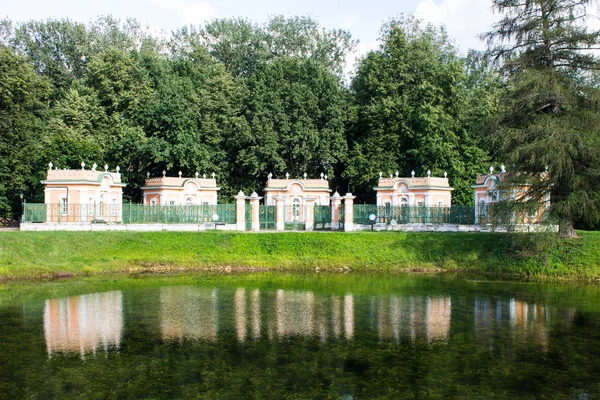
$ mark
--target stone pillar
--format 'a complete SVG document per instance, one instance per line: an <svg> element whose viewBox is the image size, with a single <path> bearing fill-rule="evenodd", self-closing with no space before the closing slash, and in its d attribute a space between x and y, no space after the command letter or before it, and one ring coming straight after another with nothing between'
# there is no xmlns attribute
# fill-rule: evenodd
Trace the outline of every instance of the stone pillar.
<svg viewBox="0 0 600 400"><path fill-rule="evenodd" d="M478 206L479 208L478 194L476 190L474 196L475 196L474 209L474 224L477 225L479 224L479 213Z"/></svg>
<svg viewBox="0 0 600 400"><path fill-rule="evenodd" d="M281 195L280 195L275 198L276 206L276 230L279 231L284 231L285 227L285 220L284 216L285 208L284 209L285 198Z"/></svg>
<svg viewBox="0 0 600 400"><path fill-rule="evenodd" d="M345 212L344 231L348 232L350 231L354 231L353 214L353 205L355 197L356 196L352 196L352 193L347 193L344 197L344 206Z"/></svg>
<svg viewBox="0 0 600 400"><path fill-rule="evenodd" d="M245 215L246 201L246 195L241 190L236 197L236 229L239 231L245 231L246 229Z"/></svg>
<svg viewBox="0 0 600 400"><path fill-rule="evenodd" d="M332 207L331 213L332 217L331 228L333 230L337 230L339 229L340 217L339 206L340 206L342 202L342 198L337 191L336 191L332 197L331 198L331 209Z"/></svg>
<svg viewBox="0 0 600 400"><path fill-rule="evenodd" d="M252 231L256 232L260 231L260 224L259 203L261 198L258 196L256 192L253 192L251 196L249 197L251 208L252 206Z"/></svg>
<svg viewBox="0 0 600 400"><path fill-rule="evenodd" d="M305 201L306 208L305 223L305 230L308 231L313 231L314 229L314 212L315 198L306 198Z"/></svg>

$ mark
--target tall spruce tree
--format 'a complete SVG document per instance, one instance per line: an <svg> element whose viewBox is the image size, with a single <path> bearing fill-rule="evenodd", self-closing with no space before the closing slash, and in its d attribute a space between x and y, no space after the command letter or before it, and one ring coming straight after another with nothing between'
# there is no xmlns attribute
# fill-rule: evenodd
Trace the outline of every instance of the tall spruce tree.
<svg viewBox="0 0 600 400"><path fill-rule="evenodd" d="M594 52L599 46L600 32L587 29L588 10L595 1L589 0L493 0L494 6L504 16L486 35L491 54L500 60L509 80L509 87L501 109L497 129L504 156L513 166L514 171L506 183L510 185L527 185L527 192L520 203L538 203L550 192L551 201L550 212L559 222L561 237L576 237L573 222L577 219L593 222L600 219L600 92L597 83L597 72L600 68L600 63Z"/></svg>

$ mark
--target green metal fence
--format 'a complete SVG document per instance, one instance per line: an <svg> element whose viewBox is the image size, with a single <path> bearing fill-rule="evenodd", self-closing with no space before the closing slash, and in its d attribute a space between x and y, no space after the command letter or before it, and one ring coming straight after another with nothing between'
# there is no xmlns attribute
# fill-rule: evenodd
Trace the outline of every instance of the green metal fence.
<svg viewBox="0 0 600 400"><path fill-rule="evenodd" d="M246 204L245 207L245 226L246 230L251 230L252 228L252 207L250 204Z"/></svg>
<svg viewBox="0 0 600 400"><path fill-rule="evenodd" d="M339 230L342 230L342 232L345 228L345 206L344 204L340 204L338 207L339 215Z"/></svg>
<svg viewBox="0 0 600 400"><path fill-rule="evenodd" d="M202 205L168 206L148 206L137 204L124 204L122 218L123 223L133 223L137 224L152 223L167 223L188 224L211 223L232 224L236 224L236 204Z"/></svg>
<svg viewBox="0 0 600 400"><path fill-rule="evenodd" d="M411 224L415 223L432 224L446 224L473 225L475 222L475 208L468 206L436 207L399 207L368 205L354 205L354 213L353 220L355 224L367 225L379 223L392 224ZM483 214L488 210L484 210L481 214L482 217L488 214Z"/></svg>
<svg viewBox="0 0 600 400"><path fill-rule="evenodd" d="M314 207L314 230L324 230L331 229L332 215L332 210L331 206L322 206L318 205Z"/></svg>
<svg viewBox="0 0 600 400"><path fill-rule="evenodd" d="M195 206L190 205L182 206L148 206L137 204L109 205L96 204L92 205L84 204L24 204L23 222L90 223L132 223L136 224L157 223L179 223L184 224L213 223L236 224L236 204L203 205Z"/></svg>
<svg viewBox="0 0 600 400"><path fill-rule="evenodd" d="M23 207L23 211L22 222L26 222L41 223L46 222L47 216L47 208L46 204L37 204L25 203Z"/></svg>
<svg viewBox="0 0 600 400"><path fill-rule="evenodd" d="M260 205L259 208L259 215L260 229L263 230L276 229L276 206Z"/></svg>
<svg viewBox="0 0 600 400"><path fill-rule="evenodd" d="M113 223L122 221L122 205L118 204L105 204L101 203L95 204L71 204L67 203L55 204L47 204L25 203L23 207L23 213L22 222L31 222L36 223L43 222L66 223Z"/></svg>

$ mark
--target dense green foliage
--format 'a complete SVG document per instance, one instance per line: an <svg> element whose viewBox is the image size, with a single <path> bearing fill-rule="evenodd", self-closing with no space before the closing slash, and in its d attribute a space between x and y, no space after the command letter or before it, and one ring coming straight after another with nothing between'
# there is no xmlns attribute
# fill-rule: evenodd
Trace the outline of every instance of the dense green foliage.
<svg viewBox="0 0 600 400"><path fill-rule="evenodd" d="M341 233L266 233L254 234L207 231L202 233L159 232L153 233L125 232L0 232L0 277L49 277L64 274L82 275L114 271L222 268L227 267L303 270L351 268L360 271L373 271L407 269L433 269L554 278L585 279L600 279L600 234L582 232L583 239L565 242L556 247L541 248L542 237L533 237L528 245L501 234L486 234L371 232L345 234Z"/></svg>
<svg viewBox="0 0 600 400"><path fill-rule="evenodd" d="M550 193L551 213L558 219L562 236L574 236L573 223L578 219L593 225L600 220L600 90L597 84L597 72L600 68L600 60L593 51L597 49L600 38L600 31L588 31L586 24L587 9L593 2L589 0L538 0L522 2L507 0L495 0L494 5L505 16L487 36L493 47L492 53L504 61L503 68L509 79L508 89L505 93L499 113L497 131L505 160L510 160L513 170L520 173L510 175L507 185L529 185L524 202L537 203Z"/></svg>
<svg viewBox="0 0 600 400"><path fill-rule="evenodd" d="M431 170L434 176L442 176L445 171L449 173L451 184L456 188L452 199L458 204L468 204L472 202L472 185L478 173L485 169L486 153L480 146L473 127L476 123L473 119L484 107L483 115L493 111L496 103L470 99L477 97L479 83L476 78L469 80L468 72L475 74L478 69L470 70L465 67L465 62L458 57L457 52L443 30L430 26L424 26L414 19L391 21L383 29L382 45L379 51L369 53L359 64L356 76L352 83L357 119L352 132L352 148L346 173L352 185L360 193L368 193L373 181L380 171L386 175L399 171L402 176L410 176L412 170L419 176L425 176L427 170Z"/></svg>
<svg viewBox="0 0 600 400"><path fill-rule="evenodd" d="M165 170L169 176L217 173L223 202L229 202L239 190L260 192L269 173L281 178L288 172L292 177L329 175L331 186L344 194L348 188L360 188L360 201L372 197L379 171L423 174L430 168L438 177L446 170L457 188L456 204L472 203L470 185L488 157L480 128L495 109L498 91L481 92L483 87L499 87L499 78L477 64L473 55L462 61L443 31L405 18L392 22L384 28L381 48L369 54L362 62L351 85L347 85L343 73L346 59L357 44L347 31L325 29L309 17L273 17L262 26L243 19L215 20L199 28L186 27L176 31L167 39L155 39L133 19L122 22L107 16L87 24L64 20L18 22L0 20L2 112L0 177L0 214L20 214L19 192L23 191L28 202L43 200L39 182L49 161L59 168L77 168L80 163L119 166L128 185L124 196L131 201L140 201L139 187L148 171L155 177ZM403 71L401 79L396 77L395 71Z"/></svg>

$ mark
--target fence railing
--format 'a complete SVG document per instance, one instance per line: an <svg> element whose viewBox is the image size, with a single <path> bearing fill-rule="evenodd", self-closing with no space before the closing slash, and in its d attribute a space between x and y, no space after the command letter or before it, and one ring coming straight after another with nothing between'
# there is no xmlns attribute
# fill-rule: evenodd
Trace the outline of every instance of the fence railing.
<svg viewBox="0 0 600 400"><path fill-rule="evenodd" d="M473 225L475 222L475 208L467 206L437 207L397 207L369 205L354 205L354 216L353 220L355 224L359 224L366 225L378 223L393 224L411 224L415 223L434 224L444 224Z"/></svg>
<svg viewBox="0 0 600 400"><path fill-rule="evenodd" d="M22 222L87 223L116 223L139 224L157 223L166 224L198 224L203 223L236 224L236 204L168 206L148 206L137 204L43 204L25 203L23 211ZM361 225L381 223L390 225L397 224L426 224L485 225L489 224L504 225L516 223L534 224L543 223L548 219L542 209L531 212L517 211L511 212L493 206L411 207L397 207L369 205L362 204L353 206L353 223ZM299 230L306 220L307 207L286 206L283 213L286 226ZM314 206L314 229L330 229L332 221L331 206ZM260 229L276 229L276 206L260 206L259 211ZM339 228L344 230L345 206L341 205L339 209ZM246 204L245 215L247 229L251 229L251 206Z"/></svg>
<svg viewBox="0 0 600 400"><path fill-rule="evenodd" d="M66 223L83 222L88 223L93 222L97 223L122 222L122 205L118 204L70 204L66 203L58 204L46 204L26 203L23 207L23 213L22 222L47 222Z"/></svg>
<svg viewBox="0 0 600 400"><path fill-rule="evenodd" d="M144 223L167 223L188 224L213 223L236 224L236 204L200 205L168 206L148 206L137 204L123 204L123 223L133 223L137 224Z"/></svg>
<svg viewBox="0 0 600 400"><path fill-rule="evenodd" d="M477 206L425 207L424 206L410 207L397 207L369 205L354 205L353 212L353 220L355 224L367 225L379 223L392 224L439 224L472 225L478 224L482 225L489 224L505 224L518 221L521 223L543 222L541 219L526 218L513 215L509 217L496 211L493 206Z"/></svg>
<svg viewBox="0 0 600 400"><path fill-rule="evenodd" d="M109 205L97 204L36 204L28 203L24 205L23 222L90 223L133 223L137 224L154 223L176 223L180 224L217 223L234 224L236 220L236 204L168 206L148 206L137 204L113 204Z"/></svg>
<svg viewBox="0 0 600 400"><path fill-rule="evenodd" d="M270 205L259 205L259 217L260 229L263 230L269 229L272 230L276 229L276 206Z"/></svg>
<svg viewBox="0 0 600 400"><path fill-rule="evenodd" d="M318 205L314 207L314 230L322 230L331 229L332 217L332 206L322 206Z"/></svg>

